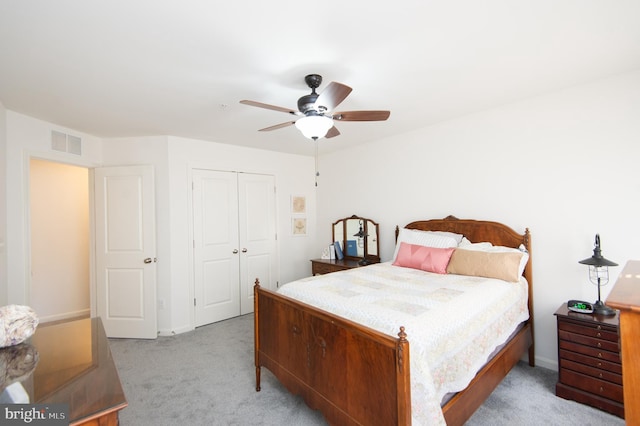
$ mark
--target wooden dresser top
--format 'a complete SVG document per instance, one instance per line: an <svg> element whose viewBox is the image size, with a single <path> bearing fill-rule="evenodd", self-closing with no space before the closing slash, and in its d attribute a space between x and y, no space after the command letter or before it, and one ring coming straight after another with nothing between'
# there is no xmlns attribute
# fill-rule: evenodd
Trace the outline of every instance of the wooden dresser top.
<svg viewBox="0 0 640 426"><path fill-rule="evenodd" d="M618 278L613 288L606 301L606 304L621 311L634 311L640 314L640 261L633 260L628 261Z"/></svg>

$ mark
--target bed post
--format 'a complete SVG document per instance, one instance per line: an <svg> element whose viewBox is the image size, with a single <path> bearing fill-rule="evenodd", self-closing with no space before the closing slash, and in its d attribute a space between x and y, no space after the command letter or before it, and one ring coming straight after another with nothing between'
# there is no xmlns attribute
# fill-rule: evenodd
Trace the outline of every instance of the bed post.
<svg viewBox="0 0 640 426"><path fill-rule="evenodd" d="M260 285L258 277L256 278L254 286L254 352L255 364L256 372L255 370L256 378L256 390L258 393L261 389L260 382L261 374L261 370L259 358L259 347L260 349L259 340L259 302L258 304L259 296Z"/></svg>
<svg viewBox="0 0 640 426"><path fill-rule="evenodd" d="M531 367L535 367L535 345L534 322L533 290L532 285L533 281L532 274L532 261L531 238L529 228L525 228L524 239L524 244L529 254L528 262L526 266L524 275L528 283L528 300L529 318L528 322L530 327L531 339L531 344L528 349L528 362Z"/></svg>
<svg viewBox="0 0 640 426"><path fill-rule="evenodd" d="M407 425L411 425L411 402L410 369L410 360L409 343L406 337L405 327L401 326L398 334L397 353L397 396L398 424Z"/></svg>

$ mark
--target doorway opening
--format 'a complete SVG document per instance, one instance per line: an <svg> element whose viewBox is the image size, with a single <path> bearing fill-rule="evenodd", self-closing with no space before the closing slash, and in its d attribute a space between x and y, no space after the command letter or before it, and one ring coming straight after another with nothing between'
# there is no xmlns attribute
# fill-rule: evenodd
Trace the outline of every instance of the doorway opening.
<svg viewBox="0 0 640 426"><path fill-rule="evenodd" d="M31 250L30 273L29 304L36 311L41 323L50 322L90 316L91 310L90 296L91 274L90 258L91 224L90 217L89 168L33 158L29 162L30 202L30 246Z"/></svg>

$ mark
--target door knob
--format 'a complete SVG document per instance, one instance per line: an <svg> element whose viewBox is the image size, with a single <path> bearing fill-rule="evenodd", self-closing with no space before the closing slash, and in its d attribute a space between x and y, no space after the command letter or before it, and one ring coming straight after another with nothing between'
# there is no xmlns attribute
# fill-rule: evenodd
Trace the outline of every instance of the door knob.
<svg viewBox="0 0 640 426"><path fill-rule="evenodd" d="M239 253L238 252L237 248L236 250L235 248L232 253L235 254Z"/></svg>
<svg viewBox="0 0 640 426"><path fill-rule="evenodd" d="M242 250L243 253L246 253L247 251L246 247L245 249L244 247Z"/></svg>
<svg viewBox="0 0 640 426"><path fill-rule="evenodd" d="M145 258L144 261L145 264L153 263L151 262L153 261L152 258Z"/></svg>

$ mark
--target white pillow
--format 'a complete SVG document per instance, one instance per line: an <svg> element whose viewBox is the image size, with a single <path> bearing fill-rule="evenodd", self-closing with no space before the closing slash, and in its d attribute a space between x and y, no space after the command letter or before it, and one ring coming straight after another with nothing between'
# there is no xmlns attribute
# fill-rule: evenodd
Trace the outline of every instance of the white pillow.
<svg viewBox="0 0 640 426"><path fill-rule="evenodd" d="M408 244L439 248L448 248L457 247L463 235L448 232L436 231L425 231L402 228L399 233L393 258L393 261L397 261L396 260L400 245L403 242Z"/></svg>
<svg viewBox="0 0 640 426"><path fill-rule="evenodd" d="M469 250L473 250L491 252L511 252L522 253L519 265L519 275L522 275L527 263L529 258L529 254L524 245L522 243L517 249L503 246L494 246L489 242L472 243L467 239L465 237L458 247Z"/></svg>

